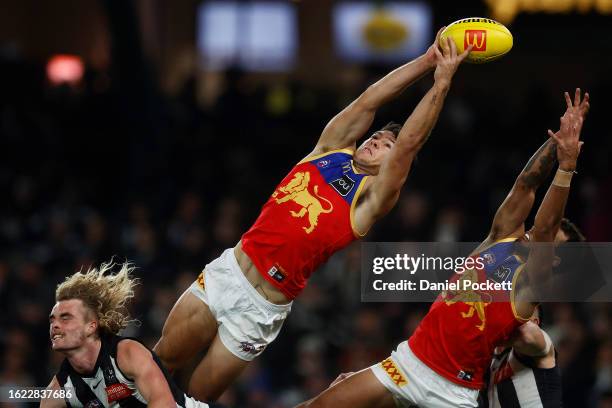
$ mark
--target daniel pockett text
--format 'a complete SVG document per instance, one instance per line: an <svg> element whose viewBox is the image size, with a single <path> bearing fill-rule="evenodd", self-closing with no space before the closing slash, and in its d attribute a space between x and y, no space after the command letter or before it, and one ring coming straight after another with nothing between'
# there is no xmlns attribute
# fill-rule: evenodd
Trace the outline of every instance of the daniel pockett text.
<svg viewBox="0 0 612 408"><path fill-rule="evenodd" d="M402 272L410 275L414 275L420 272L435 271L442 271L451 272L458 275L463 275L467 272L485 268L485 260L481 257L446 257L421 255L416 257L406 254L395 254L395 256L385 257L373 257L371 270L374 275L382 275L389 271ZM481 282L471 279L462 279L458 276L453 279L446 279L441 281L424 277L417 280L402 279L389 282L382 279L374 279L371 286L374 291L472 291L512 291L512 282L496 282L488 280Z"/></svg>
<svg viewBox="0 0 612 408"><path fill-rule="evenodd" d="M503 251L488 247L482 248L481 242L369 242L360 243L361 302L434 302L444 290L448 296L464 299L477 299L481 296L493 302L504 302L508 299L505 292L515 290L516 282L530 282L538 285L537 290L532 290L530 301L545 302L612 302L612 243L575 243L555 244L547 243L506 241ZM540 272L528 262L531 253L554 251L554 262L549 268ZM524 275L528 280L519 279ZM492 296L484 296L487 291Z"/></svg>

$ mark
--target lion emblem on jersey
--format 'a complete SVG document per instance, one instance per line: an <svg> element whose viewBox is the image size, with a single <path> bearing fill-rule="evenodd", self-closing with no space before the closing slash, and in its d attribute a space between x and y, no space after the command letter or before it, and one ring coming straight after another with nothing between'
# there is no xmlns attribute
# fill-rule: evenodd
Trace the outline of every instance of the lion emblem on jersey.
<svg viewBox="0 0 612 408"><path fill-rule="evenodd" d="M303 228L308 235L315 229L318 224L318 219L320 214L329 213L333 211L333 204L327 199L318 194L318 184L313 187L314 195L308 190L310 179L310 172L296 172L291 180L284 186L279 187L278 190L273 193L272 197L275 198L277 204L285 203L290 201L294 202L302 207L299 212L291 210L290 213L294 218L301 218L308 214L309 226ZM328 207L324 208L320 200L326 201ZM281 193L285 195L278 198Z"/></svg>
<svg viewBox="0 0 612 408"><path fill-rule="evenodd" d="M462 302L469 306L468 312L461 312L461 316L464 318L472 318L476 312L479 319L480 323L475 326L481 331L483 331L486 325L486 320L485 307L491 303L490 295L485 293L479 293L474 290L469 289L469 290L445 291L440 295L447 305L451 305L458 302ZM466 271L458 281L460 286L463 286L462 281L467 280L474 282L478 282L478 274L476 270L472 269ZM483 300L484 296L488 297L488 300Z"/></svg>

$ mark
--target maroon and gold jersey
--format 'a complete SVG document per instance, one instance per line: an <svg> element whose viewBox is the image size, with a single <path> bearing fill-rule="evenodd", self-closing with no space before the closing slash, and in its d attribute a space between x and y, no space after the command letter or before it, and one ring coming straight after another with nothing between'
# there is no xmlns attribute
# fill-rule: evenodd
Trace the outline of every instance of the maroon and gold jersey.
<svg viewBox="0 0 612 408"><path fill-rule="evenodd" d="M514 330L526 321L518 316L514 309L513 292L498 291L457 290L459 291L445 291L440 294L409 340L410 348L418 358L444 378L466 387L478 389L484 387L484 375L490 363L495 347L507 339ZM457 281L468 280L479 282L491 281L499 283L512 282L513 286L524 265L524 260L515 254L516 239L506 239L499 242L477 254L484 260L484 269L473 269L456 276Z"/></svg>
<svg viewBox="0 0 612 408"><path fill-rule="evenodd" d="M290 299L296 298L305 286L308 279L315 269L323 263L334 253L362 235L353 228L353 211L367 176L356 171L353 165L353 151L346 149L333 151L321 155L307 158L296 165L282 181L265 204L256 222L242 237L242 247L262 276L281 291Z"/></svg>

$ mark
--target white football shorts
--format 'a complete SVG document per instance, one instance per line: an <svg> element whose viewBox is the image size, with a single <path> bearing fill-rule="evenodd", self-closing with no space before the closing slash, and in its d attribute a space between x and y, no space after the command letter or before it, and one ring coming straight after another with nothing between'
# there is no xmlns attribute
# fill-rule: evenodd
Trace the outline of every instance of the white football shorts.
<svg viewBox="0 0 612 408"><path fill-rule="evenodd" d="M444 378L432 370L414 355L406 340L398 345L397 350L393 351L390 357L378 364L371 366L372 371L380 382L392 393L397 405L401 407L455 408L478 407L477 398L480 391L458 385Z"/></svg>
<svg viewBox="0 0 612 408"><path fill-rule="evenodd" d="M242 360L251 361L261 353L277 337L284 322L290 312L292 303L280 305L269 302L260 295L247 279L241 270L234 255L234 248L225 250L220 257L205 266L204 270L190 288L191 292L208 305L211 312L218 322L218 331L220 339L227 349Z"/></svg>

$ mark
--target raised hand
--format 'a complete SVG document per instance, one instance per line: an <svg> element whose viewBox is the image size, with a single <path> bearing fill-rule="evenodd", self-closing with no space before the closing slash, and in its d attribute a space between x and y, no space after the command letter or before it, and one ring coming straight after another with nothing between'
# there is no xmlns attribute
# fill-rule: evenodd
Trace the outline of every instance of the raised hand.
<svg viewBox="0 0 612 408"><path fill-rule="evenodd" d="M575 93L574 102L566 91L564 95L566 102L567 108L560 121L561 125L559 131L555 132L549 129L548 134L555 142L557 146L557 157L559 164L559 168L566 171L575 171L577 159L584 142L580 141L580 135L585 117L590 107L588 92L581 101L581 93L579 87Z"/></svg>
<svg viewBox="0 0 612 408"><path fill-rule="evenodd" d="M434 78L436 82L441 84L450 85L453 76L461 63L468 56L474 45L470 45L462 54L458 54L456 45L453 39L447 36L446 40L441 40L437 37L439 41L440 47L434 47L434 52L436 56L436 68L434 74Z"/></svg>
<svg viewBox="0 0 612 408"><path fill-rule="evenodd" d="M588 92L584 94L584 99L583 97L581 101L581 92L580 88L576 88L573 103L568 92L564 93L567 108L566 110L571 112L581 117L583 122L590 108L589 97Z"/></svg>
<svg viewBox="0 0 612 408"><path fill-rule="evenodd" d="M440 40L441 33L443 32L446 27L447 26L442 26L439 30L436 35L434 42L430 46L425 53L425 57L428 63L433 69L436 65L436 63L437 59L435 50L439 48Z"/></svg>

